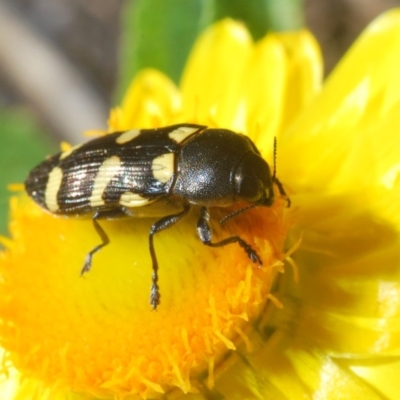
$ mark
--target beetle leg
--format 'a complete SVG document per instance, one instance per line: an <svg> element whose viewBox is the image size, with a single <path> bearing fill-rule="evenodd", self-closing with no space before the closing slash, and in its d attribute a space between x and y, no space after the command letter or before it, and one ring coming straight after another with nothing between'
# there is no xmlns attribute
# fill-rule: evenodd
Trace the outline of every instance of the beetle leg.
<svg viewBox="0 0 400 400"><path fill-rule="evenodd" d="M154 310L156 309L160 302L160 295L158 283L158 264L154 247L153 240L154 234L163 230L170 227L175 224L188 213L190 209L190 205L187 203L183 205L184 209L177 214L166 216L162 218L153 224L150 230L149 237L149 248L152 261L152 270L153 268L150 302L151 305Z"/></svg>
<svg viewBox="0 0 400 400"><path fill-rule="evenodd" d="M287 195L281 182L275 176L274 180L274 184L275 182L277 186L280 194L281 196L286 197L287 205L287 207L290 207L291 203L291 201L289 197Z"/></svg>
<svg viewBox="0 0 400 400"><path fill-rule="evenodd" d="M103 211L99 211L94 214L92 219L93 225L97 233L101 237L102 243L93 248L87 255L85 260L84 265L81 271L81 276L86 273L90 271L92 262L92 258L94 254L109 243L109 237L100 225L97 220L101 218L116 218L122 215L126 215L123 209L114 209L116 210Z"/></svg>
<svg viewBox="0 0 400 400"><path fill-rule="evenodd" d="M200 216L197 225L197 229L198 235L203 243L204 244L211 247L221 247L233 243L238 243L239 246L243 248L250 259L254 262L262 266L262 261L256 252L251 246L238 236L232 236L215 243L211 243L212 235L211 229L209 224L210 216L205 206L201 208Z"/></svg>

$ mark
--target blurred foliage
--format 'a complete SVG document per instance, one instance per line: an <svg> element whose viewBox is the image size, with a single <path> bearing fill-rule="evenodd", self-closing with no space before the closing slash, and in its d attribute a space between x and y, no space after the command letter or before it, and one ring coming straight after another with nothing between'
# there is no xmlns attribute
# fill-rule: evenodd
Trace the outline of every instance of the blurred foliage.
<svg viewBox="0 0 400 400"><path fill-rule="evenodd" d="M14 183L23 183L27 175L28 171L42 160L48 155L58 151L59 147L54 144L52 145L43 133L37 122L27 110L23 109L0 109L0 134L2 145L0 161L0 234L7 234L8 205L10 192L7 188L8 185Z"/></svg>
<svg viewBox="0 0 400 400"><path fill-rule="evenodd" d="M239 20L245 23L255 40L259 39L271 30L277 31L299 29L304 25L303 14L303 0L254 0L250 1L246 0L207 0L203 2L205 4L203 18L205 26L215 21L228 17Z"/></svg>
<svg viewBox="0 0 400 400"><path fill-rule="evenodd" d="M178 82L186 59L192 44L198 34L199 28L202 0L136 0L125 3L125 9L122 13L123 20L122 33L122 50L120 62L121 73L119 78L118 91L119 97L123 94L132 78L139 70L148 67L156 68L164 72L176 82Z"/></svg>

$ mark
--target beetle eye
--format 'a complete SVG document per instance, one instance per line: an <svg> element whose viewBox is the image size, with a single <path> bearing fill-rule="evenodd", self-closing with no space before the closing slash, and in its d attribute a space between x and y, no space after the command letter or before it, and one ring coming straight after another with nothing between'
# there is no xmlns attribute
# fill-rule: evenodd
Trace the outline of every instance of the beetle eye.
<svg viewBox="0 0 400 400"><path fill-rule="evenodd" d="M237 168L235 173L236 193L239 197L253 203L260 201L264 198L263 204L268 205L272 204L272 200L271 196L272 190L272 179L269 167L266 161L256 153L248 152L243 158Z"/></svg>
<svg viewBox="0 0 400 400"><path fill-rule="evenodd" d="M251 176L244 176L240 182L239 185L239 193L240 197L245 199L251 202L256 202L259 198L263 196L263 192L260 181Z"/></svg>

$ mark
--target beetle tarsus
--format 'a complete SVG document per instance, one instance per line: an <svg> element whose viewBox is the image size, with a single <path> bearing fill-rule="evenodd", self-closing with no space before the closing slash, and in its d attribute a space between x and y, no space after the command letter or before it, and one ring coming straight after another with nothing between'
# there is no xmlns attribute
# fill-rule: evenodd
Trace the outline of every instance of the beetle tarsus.
<svg viewBox="0 0 400 400"><path fill-rule="evenodd" d="M291 201L286 192L284 188L282 183L280 182L278 178L274 177L274 182L277 186L280 194L282 196L286 199L287 203L287 204L288 209L291 205Z"/></svg>
<svg viewBox="0 0 400 400"><path fill-rule="evenodd" d="M238 238L238 243L245 251L248 256L251 260L253 262L259 264L260 267L262 265L262 261L260 257L259 257L257 253L252 247L242 240L243 239Z"/></svg>
<svg viewBox="0 0 400 400"><path fill-rule="evenodd" d="M84 265L81 270L80 275L82 276L86 273L90 271L92 262L92 252L91 252L86 256L85 260Z"/></svg>
<svg viewBox="0 0 400 400"><path fill-rule="evenodd" d="M153 310L156 310L158 305L160 304L160 297L161 297L158 284L157 283L158 279L158 275L157 273L153 273L152 278L152 282L150 299L150 303L152 307Z"/></svg>
<svg viewBox="0 0 400 400"><path fill-rule="evenodd" d="M108 244L109 244L109 238L108 236L98 222L97 219L103 217L103 213L97 212L93 215L92 221L95 229L102 241L102 243L93 248L87 255L84 264L83 268L81 270L81 276L90 271L92 263L92 258L95 253Z"/></svg>

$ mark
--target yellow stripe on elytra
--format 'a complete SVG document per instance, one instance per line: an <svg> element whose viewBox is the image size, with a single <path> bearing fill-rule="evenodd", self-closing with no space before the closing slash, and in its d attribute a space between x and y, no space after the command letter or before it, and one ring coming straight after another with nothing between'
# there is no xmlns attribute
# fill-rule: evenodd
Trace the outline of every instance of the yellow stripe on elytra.
<svg viewBox="0 0 400 400"><path fill-rule="evenodd" d="M172 177L174 173L175 166L174 165L174 153L168 153L160 156L154 159L152 163L152 171L154 178L163 183L168 182Z"/></svg>
<svg viewBox="0 0 400 400"><path fill-rule="evenodd" d="M151 201L150 200L143 197L138 194L131 192L124 192L120 198L119 202L122 206L131 207L139 207L147 204Z"/></svg>
<svg viewBox="0 0 400 400"><path fill-rule="evenodd" d="M119 144L124 144L132 140L138 136L139 136L140 132L141 131L137 129L133 129L123 133L116 139L116 143Z"/></svg>
<svg viewBox="0 0 400 400"><path fill-rule="evenodd" d="M102 197L106 188L109 183L119 172L121 168L121 162L120 158L116 156L112 156L104 161L100 167L98 172L94 180L92 193L90 199L90 203L91 207L94 207L104 205L105 203Z"/></svg>
<svg viewBox="0 0 400 400"><path fill-rule="evenodd" d="M200 129L197 127L189 127L181 126L168 134L169 138L173 140L178 143L182 142L188 137Z"/></svg>
<svg viewBox="0 0 400 400"><path fill-rule="evenodd" d="M49 211L56 212L59 208L57 200L57 196L62 183L62 179L63 175L61 167L54 167L49 174L48 180L45 191L45 202L46 206Z"/></svg>

